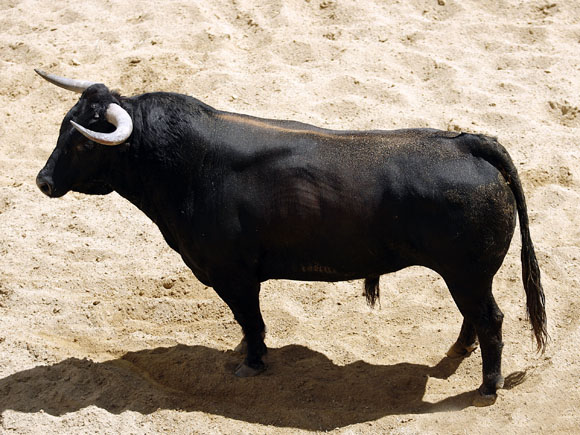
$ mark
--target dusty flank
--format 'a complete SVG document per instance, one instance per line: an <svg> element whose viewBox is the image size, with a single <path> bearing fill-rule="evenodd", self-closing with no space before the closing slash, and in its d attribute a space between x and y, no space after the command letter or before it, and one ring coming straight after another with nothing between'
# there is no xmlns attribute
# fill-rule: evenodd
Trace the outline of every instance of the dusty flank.
<svg viewBox="0 0 580 435"><path fill-rule="evenodd" d="M574 0L450 0L370 1L338 0L82 1L0 0L0 434L120 433L287 434L330 431L334 433L453 434L571 434L580 432L580 272L577 266L580 255L580 9ZM198 282L176 253L167 246L155 224L119 195L93 196L71 193L59 199L48 199L37 188L34 180L56 143L61 120L79 97L49 84L35 74L34 67L69 77L102 82L128 96L157 90L189 94L219 109L269 118L290 119L334 129L390 129L420 126L497 136L516 162L526 196L533 239L545 289L550 340L545 354L537 354L525 311L518 229L494 284L494 295L504 315L503 374L508 379L494 406L471 407L474 391L481 383L481 350L464 359L446 359L445 352L456 339L462 319L441 277L427 269L415 267L381 277L381 305L372 310L365 302L362 281L332 283L269 281L262 286L261 305L267 328L268 370L258 377L239 379L232 374L240 358L234 351L242 332L218 294Z"/></svg>

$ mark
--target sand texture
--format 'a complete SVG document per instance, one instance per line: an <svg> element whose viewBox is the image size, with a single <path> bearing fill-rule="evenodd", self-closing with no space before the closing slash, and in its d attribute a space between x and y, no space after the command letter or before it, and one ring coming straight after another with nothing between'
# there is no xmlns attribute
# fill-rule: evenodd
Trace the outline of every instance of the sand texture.
<svg viewBox="0 0 580 435"><path fill-rule="evenodd" d="M0 433L115 433L292 434L305 432L423 434L481 434L580 433L580 269L580 197L580 8L574 0L462 0L357 1L351 0L66 1L0 0ZM536 354L526 317L521 275L519 231L494 282L494 296L505 315L503 372L511 380L493 407L471 407L473 392L481 383L481 356L479 348L467 359L450 361L443 356L459 332L461 317L440 277L425 268L413 268L382 277L381 307L371 310L364 301L361 282L319 283L272 281L264 283L260 302L268 329L269 371L253 379L236 379L231 373L241 357L233 351L242 333L216 292L198 282L148 218L119 195L91 196L73 193L51 201L36 188L35 178L55 145L61 120L79 96L52 86L33 73L36 67L64 76L102 82L126 95L168 90L194 96L216 108L270 118L291 119L336 129L383 129L425 127L496 135L517 164L527 198L532 234L542 272L551 340L545 354Z"/></svg>

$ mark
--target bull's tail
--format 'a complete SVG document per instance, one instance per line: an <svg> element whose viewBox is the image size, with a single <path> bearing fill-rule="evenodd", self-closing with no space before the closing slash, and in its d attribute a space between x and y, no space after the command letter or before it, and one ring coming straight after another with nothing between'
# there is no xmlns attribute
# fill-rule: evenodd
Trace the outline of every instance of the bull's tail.
<svg viewBox="0 0 580 435"><path fill-rule="evenodd" d="M520 179L515 166L507 151L496 139L482 135L477 135L479 141L470 141L472 154L486 160L500 171L512 190L516 201L520 227L522 248L521 253L523 286L526 294L527 313L537 344L537 350L544 352L548 340L547 323L545 308L545 298L540 277L540 272L529 230L529 223L526 202Z"/></svg>
<svg viewBox="0 0 580 435"><path fill-rule="evenodd" d="M380 288L379 283L381 277L378 276L374 277L369 277L364 280L364 293L366 297L367 303L373 308L375 304L379 299L380 293Z"/></svg>

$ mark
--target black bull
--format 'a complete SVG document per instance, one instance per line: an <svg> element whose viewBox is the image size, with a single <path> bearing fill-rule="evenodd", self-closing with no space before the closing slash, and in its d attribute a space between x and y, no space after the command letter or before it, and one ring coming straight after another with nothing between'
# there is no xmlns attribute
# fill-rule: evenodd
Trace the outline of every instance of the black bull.
<svg viewBox="0 0 580 435"><path fill-rule="evenodd" d="M479 339L483 363L483 382L479 390L484 402L493 402L501 385L502 315L492 295L492 280L507 253L519 214L522 243L522 270L529 318L540 350L544 349L547 339L544 296L529 230L526 205L518 173L506 150L492 137L427 129L384 131L332 131L297 122L271 120L218 111L189 96L169 93L150 93L128 98L109 91L104 85L81 82L81 88L64 87L84 93L64 118L57 146L36 179L41 190L50 197L59 197L71 190L91 194L104 194L115 191L133 203L157 224L170 247L177 251L201 282L212 287L227 304L243 329L246 357L235 372L240 376L252 376L264 370L265 328L259 305L260 282L270 279L329 281L365 279L365 292L371 305L378 296L379 276L413 265L425 266L442 275L464 319L459 337L447 354L461 357L474 349ZM133 125L125 137L112 143L89 134L112 133L119 122L108 117L110 105L119 106ZM92 129L81 134L79 125Z"/></svg>

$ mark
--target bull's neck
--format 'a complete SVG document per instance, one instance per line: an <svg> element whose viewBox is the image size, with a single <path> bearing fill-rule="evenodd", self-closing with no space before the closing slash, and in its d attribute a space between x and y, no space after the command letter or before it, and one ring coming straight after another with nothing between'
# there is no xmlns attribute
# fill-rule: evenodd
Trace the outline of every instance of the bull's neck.
<svg viewBox="0 0 580 435"><path fill-rule="evenodd" d="M205 147L207 137L210 133L206 108L196 100L181 95L160 93L127 99L124 106L132 116L134 126L134 132L124 150L119 153L120 161L118 170L113 170L113 189L130 201L161 227L167 219L173 220L181 214L185 203L191 206L197 187L201 185L203 158L206 152Z"/></svg>

